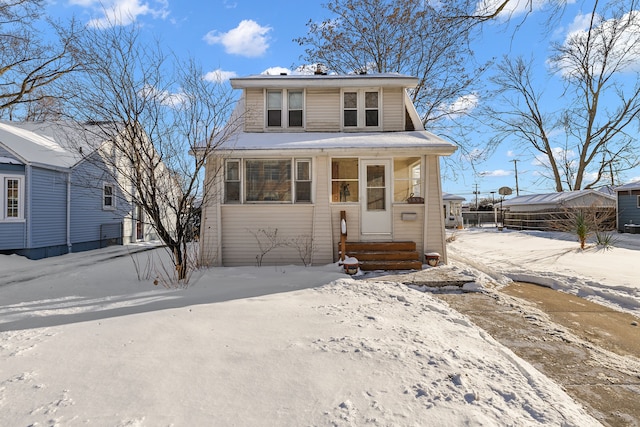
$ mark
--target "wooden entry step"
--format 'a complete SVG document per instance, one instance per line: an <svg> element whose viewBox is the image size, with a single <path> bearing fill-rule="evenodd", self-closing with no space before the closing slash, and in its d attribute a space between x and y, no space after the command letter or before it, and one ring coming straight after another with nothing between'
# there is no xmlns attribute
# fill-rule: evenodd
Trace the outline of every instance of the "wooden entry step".
<svg viewBox="0 0 640 427"><path fill-rule="evenodd" d="M360 269L364 271L383 270L422 270L422 263L419 252L417 252L415 242L409 241L402 241L400 242L345 242L345 252L346 256L358 258L360 265Z"/></svg>

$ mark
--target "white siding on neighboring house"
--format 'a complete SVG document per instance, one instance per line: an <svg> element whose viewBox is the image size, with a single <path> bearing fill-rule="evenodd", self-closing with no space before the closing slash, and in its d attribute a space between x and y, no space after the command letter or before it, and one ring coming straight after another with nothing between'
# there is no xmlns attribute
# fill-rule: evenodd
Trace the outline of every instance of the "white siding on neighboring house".
<svg viewBox="0 0 640 427"><path fill-rule="evenodd" d="M383 91L383 112L382 116L383 120L383 131L400 131L404 130L404 116L403 93L403 89L399 88L397 89L385 88Z"/></svg>
<svg viewBox="0 0 640 427"><path fill-rule="evenodd" d="M336 88L311 88L306 91L306 131L337 131L340 127L340 109L335 107L340 105L340 89Z"/></svg>

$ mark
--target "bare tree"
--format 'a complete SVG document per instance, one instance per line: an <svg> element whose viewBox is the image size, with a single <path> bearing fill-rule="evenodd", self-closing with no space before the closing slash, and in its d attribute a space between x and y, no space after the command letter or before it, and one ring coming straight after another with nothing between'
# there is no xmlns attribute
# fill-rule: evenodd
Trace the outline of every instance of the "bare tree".
<svg viewBox="0 0 640 427"><path fill-rule="evenodd" d="M572 33L563 44L554 44L550 61L556 73L550 78L561 78L566 89L558 96L544 95L545 82L534 82L532 77L533 63L522 58L504 58L492 80L497 86L501 102L499 107L489 107L486 112L487 122L497 131L494 142L515 136L521 142L524 149L531 150L542 160L557 191L593 188L608 178L614 183L614 176L639 164L637 140L632 129L640 117L640 69L636 66L640 55L640 14L635 10L638 2L610 3L600 11L596 0L591 15L591 20L586 31ZM558 105L558 109L550 110L547 105ZM635 75L634 79L623 79Z"/></svg>
<svg viewBox="0 0 640 427"><path fill-rule="evenodd" d="M434 3L415 0L333 0L323 6L334 16L320 22L308 21L308 34L295 40L305 48L304 61L321 65L331 71L345 73L377 72L382 73L390 72L403 73L418 77L420 81L412 96L425 125L433 124L441 118L456 113L446 106L456 105L455 100L467 94L483 67L471 70L467 65L471 52L468 46L469 28L464 26L454 27L448 25L449 17L461 14L447 2Z"/></svg>
<svg viewBox="0 0 640 427"><path fill-rule="evenodd" d="M151 45L141 43L139 30L135 27L112 26L94 31L87 31L76 48L77 58L87 72L81 78L67 81L76 96L69 102L69 113L77 126L89 129L86 124L90 122L94 140L100 145L92 148L105 150L100 157L106 164L106 171L116 179L132 201L143 209L146 217L171 254L179 282L188 278L188 246L195 212L194 203L205 203L211 195L204 192L209 186L203 185L205 160L208 155L227 139L225 132L234 132L233 124L226 123L234 101L229 85L205 80L203 72L193 60L181 61L171 54L165 54L159 44ZM214 178L217 171L209 171L207 178Z"/></svg>
<svg viewBox="0 0 640 427"><path fill-rule="evenodd" d="M0 114L9 116L9 118L16 114L20 115L19 106L44 100L52 96L51 85L63 76L78 69L79 65L73 56L73 42L78 33L74 23L64 27L50 20L43 19L44 0L5 0L0 3ZM57 37L57 42L45 42L41 36L42 31L45 26Z"/></svg>

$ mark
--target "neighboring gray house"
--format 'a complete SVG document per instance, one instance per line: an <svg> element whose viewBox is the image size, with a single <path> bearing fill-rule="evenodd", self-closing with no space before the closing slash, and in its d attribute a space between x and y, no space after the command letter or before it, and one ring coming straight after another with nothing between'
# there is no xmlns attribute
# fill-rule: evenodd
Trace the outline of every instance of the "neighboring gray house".
<svg viewBox="0 0 640 427"><path fill-rule="evenodd" d="M518 196L510 199L506 199L502 203L504 222L504 227L519 229L536 229L541 230L554 229L549 224L568 211L577 209L596 208L601 209L603 213L614 213L616 201L615 196L596 190L579 190L573 191Z"/></svg>
<svg viewBox="0 0 640 427"><path fill-rule="evenodd" d="M636 181L615 188L617 204L617 229L621 232L625 232L640 233L640 181Z"/></svg>
<svg viewBox="0 0 640 427"><path fill-rule="evenodd" d="M140 210L136 209L121 190L121 186L99 165L100 155L97 151L83 150L81 144L71 144L61 140L65 134L59 128L41 123L24 123L0 122L0 252L19 254L34 259L99 248L111 244L120 244L141 240L152 240L151 228L144 224Z"/></svg>
<svg viewBox="0 0 640 427"><path fill-rule="evenodd" d="M462 207L462 202L466 200L464 197L442 192L443 206L443 211L445 222L445 227L450 228L458 227L459 226L463 226Z"/></svg>

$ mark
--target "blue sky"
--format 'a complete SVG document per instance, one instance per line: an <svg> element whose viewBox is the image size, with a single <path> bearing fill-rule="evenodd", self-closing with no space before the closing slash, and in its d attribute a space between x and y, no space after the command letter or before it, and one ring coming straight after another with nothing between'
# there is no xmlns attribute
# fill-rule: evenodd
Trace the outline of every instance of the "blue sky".
<svg viewBox="0 0 640 427"><path fill-rule="evenodd" d="M261 73L271 69L288 68L300 64L303 47L297 45L292 39L306 35L308 20L322 20L330 15L321 5L325 1L242 0L52 0L48 7L48 14L55 17L68 17L73 15L84 24L96 26L104 25L105 17L141 25L145 34L160 41L175 52L195 57L210 75L226 78ZM548 79L545 65L550 41L563 42L569 32L584 28L585 14L589 13L592 2L584 0L569 0L563 17L549 30L542 26L543 14L538 11L547 0L534 0L532 13L524 20L524 13L527 9L526 0L513 0L512 10L499 22L485 26L482 36L474 40L473 47L479 59L484 60L505 55L534 55L542 82ZM476 185L481 197L490 197L490 192L505 186L515 189L515 160L517 164L520 194L554 192L552 182L540 179L540 167L535 160L508 142L497 149L491 158L473 170L443 174L443 191L461 195L472 201ZM640 169L625 174L624 182L640 180ZM547 92L561 91L559 83L547 82ZM472 97L473 104L490 101ZM479 134L475 138L486 139L487 135Z"/></svg>

